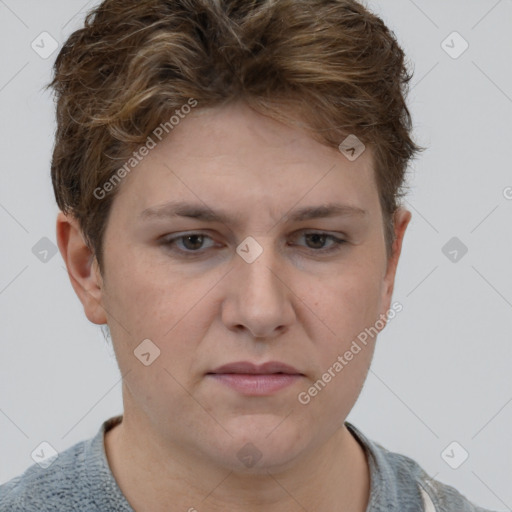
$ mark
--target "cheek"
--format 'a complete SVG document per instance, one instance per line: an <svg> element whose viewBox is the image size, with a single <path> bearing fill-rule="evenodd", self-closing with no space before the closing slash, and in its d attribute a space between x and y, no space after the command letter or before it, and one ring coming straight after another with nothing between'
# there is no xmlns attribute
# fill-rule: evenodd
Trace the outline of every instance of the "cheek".
<svg viewBox="0 0 512 512"><path fill-rule="evenodd" d="M325 421L333 425L338 425L340 418L345 418L353 407L364 384L373 355L376 339L367 333L379 317L380 294L381 286L376 274L367 266L361 272L355 271L341 273L325 282L308 287L309 303L316 316L310 336L315 345L316 371L298 398L299 403L314 417L323 417ZM325 411L331 411L326 416Z"/></svg>
<svg viewBox="0 0 512 512"><path fill-rule="evenodd" d="M133 352L143 340L148 339L154 343L160 352L156 363L166 368L178 378L185 378L193 363L194 355L216 313L215 308L211 301L211 292L221 275L200 275L193 277L172 270L125 258L124 262L110 273L105 292L105 306L108 311L109 322L114 340L118 341L119 349L118 359L124 370L139 367L139 361L135 359Z"/></svg>
<svg viewBox="0 0 512 512"><path fill-rule="evenodd" d="M366 261L357 266L353 265L334 273L327 278L317 279L312 284L310 279L304 278L301 296L322 323L317 322L317 331L321 328L331 335L320 339L330 340L328 344L337 350L350 345L351 341L367 328L373 325L379 316L382 284L378 270Z"/></svg>
<svg viewBox="0 0 512 512"><path fill-rule="evenodd" d="M178 272L169 265L156 264L135 251L126 254L120 264L111 268L106 290L106 305L113 314L123 318L130 330L139 335L150 337L150 335L161 337L183 319L206 293L208 289L209 279L195 279Z"/></svg>

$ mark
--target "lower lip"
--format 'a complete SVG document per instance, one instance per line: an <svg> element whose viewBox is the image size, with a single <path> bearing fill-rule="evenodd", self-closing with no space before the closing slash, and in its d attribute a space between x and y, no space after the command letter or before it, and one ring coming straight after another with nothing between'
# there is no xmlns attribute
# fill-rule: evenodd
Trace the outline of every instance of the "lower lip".
<svg viewBox="0 0 512 512"><path fill-rule="evenodd" d="M303 376L298 374L209 374L214 379L243 394L255 396L262 396L271 394L281 390L297 382Z"/></svg>

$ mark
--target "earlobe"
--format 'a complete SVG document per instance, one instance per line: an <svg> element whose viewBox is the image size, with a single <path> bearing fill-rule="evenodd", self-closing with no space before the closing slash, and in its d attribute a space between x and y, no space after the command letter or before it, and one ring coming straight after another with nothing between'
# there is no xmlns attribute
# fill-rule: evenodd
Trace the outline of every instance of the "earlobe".
<svg viewBox="0 0 512 512"><path fill-rule="evenodd" d="M103 286L100 272L97 266L95 256L85 242L78 221L70 214L59 212L57 217L56 228L56 236L59 249L66 265L69 277L74 290L82 304L87 318L93 323L101 325L107 323L105 311L102 305L102 290Z"/></svg>

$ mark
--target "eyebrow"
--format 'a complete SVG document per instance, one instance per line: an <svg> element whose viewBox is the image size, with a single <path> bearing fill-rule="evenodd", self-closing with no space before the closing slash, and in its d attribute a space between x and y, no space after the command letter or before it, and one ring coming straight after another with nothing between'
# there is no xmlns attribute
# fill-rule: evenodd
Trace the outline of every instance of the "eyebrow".
<svg viewBox="0 0 512 512"><path fill-rule="evenodd" d="M153 219L171 218L176 216L190 218L210 222L219 222L227 225L236 223L235 219L239 219L240 215L235 215L232 219L228 213L221 210L215 211L203 204L199 203L190 203L178 201L172 201L158 206L147 208L140 213L139 219L143 221ZM320 218L335 217L363 217L367 215L368 211L355 206L336 203L327 203L329 204L314 206L308 206L291 211L282 216L282 219L287 219L296 222Z"/></svg>

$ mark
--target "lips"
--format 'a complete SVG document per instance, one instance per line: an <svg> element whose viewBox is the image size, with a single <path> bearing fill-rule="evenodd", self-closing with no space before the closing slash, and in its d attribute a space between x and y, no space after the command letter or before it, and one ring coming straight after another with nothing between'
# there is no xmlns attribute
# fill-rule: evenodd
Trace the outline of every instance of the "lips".
<svg viewBox="0 0 512 512"><path fill-rule="evenodd" d="M241 361L227 364L219 367L211 372L208 372L206 376L240 394L248 396L270 396L296 383L305 376L292 366L279 362L273 361L258 365L247 361Z"/></svg>
<svg viewBox="0 0 512 512"><path fill-rule="evenodd" d="M280 362L272 361L258 365L244 361L237 362L231 363L219 367L208 373L213 374L239 374L256 375L279 374L304 375L292 366Z"/></svg>

